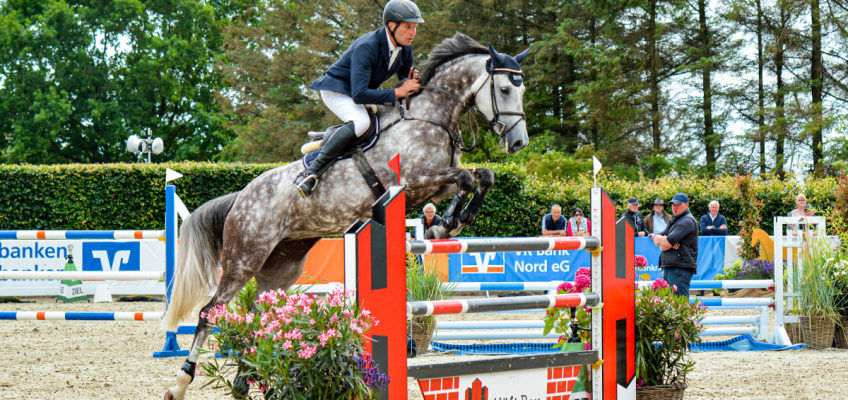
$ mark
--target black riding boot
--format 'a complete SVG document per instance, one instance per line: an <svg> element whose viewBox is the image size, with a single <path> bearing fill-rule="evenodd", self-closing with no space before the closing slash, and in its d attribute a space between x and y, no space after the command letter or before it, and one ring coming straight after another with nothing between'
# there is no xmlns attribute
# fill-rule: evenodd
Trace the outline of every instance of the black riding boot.
<svg viewBox="0 0 848 400"><path fill-rule="evenodd" d="M319 154L311 165L295 179L294 183L301 196L305 198L311 195L314 188L318 181L318 175L326 166L345 152L357 139L354 129L354 123L349 121L333 132L323 145Z"/></svg>

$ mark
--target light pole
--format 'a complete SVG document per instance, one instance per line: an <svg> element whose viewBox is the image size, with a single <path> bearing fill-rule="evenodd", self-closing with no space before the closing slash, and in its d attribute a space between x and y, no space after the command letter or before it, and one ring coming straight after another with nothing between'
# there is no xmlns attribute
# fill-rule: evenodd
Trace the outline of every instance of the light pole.
<svg viewBox="0 0 848 400"><path fill-rule="evenodd" d="M130 136L127 141L127 151L134 153L145 152L147 153L147 162L151 164L151 154L160 154L164 149L164 144L161 138L152 139L152 130L148 128L148 139L141 139L136 135Z"/></svg>

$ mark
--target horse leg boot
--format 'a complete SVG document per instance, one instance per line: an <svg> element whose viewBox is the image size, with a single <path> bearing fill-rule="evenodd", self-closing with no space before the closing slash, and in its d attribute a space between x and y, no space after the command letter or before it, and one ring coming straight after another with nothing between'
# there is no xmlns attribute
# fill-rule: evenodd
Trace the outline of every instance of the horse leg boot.
<svg viewBox="0 0 848 400"><path fill-rule="evenodd" d="M318 181L318 177L324 168L344 153L357 139L354 128L354 121L349 121L340 127L327 138L319 154L311 165L296 177L294 183L301 197L305 198L310 196Z"/></svg>
<svg viewBox="0 0 848 400"><path fill-rule="evenodd" d="M191 352L180 370L177 374L177 384L166 392L164 400L183 400L185 397L185 393L188 387L194 380L197 360L199 355L198 349L202 347L212 330L212 326L208 322L206 318L201 317L197 328L194 340L191 347ZM202 310L207 311L212 308L211 303Z"/></svg>

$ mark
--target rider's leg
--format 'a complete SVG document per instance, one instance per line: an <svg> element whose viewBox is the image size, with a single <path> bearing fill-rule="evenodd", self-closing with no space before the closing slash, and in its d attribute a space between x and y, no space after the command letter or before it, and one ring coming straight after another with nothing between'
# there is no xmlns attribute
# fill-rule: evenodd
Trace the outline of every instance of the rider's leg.
<svg viewBox="0 0 848 400"><path fill-rule="evenodd" d="M345 95L335 92L321 91L322 98L331 110L338 116L347 122L326 139L319 154L311 165L297 177L294 183L302 197L310 196L318 180L318 176L324 167L344 153L357 138L367 131L370 126L370 120L364 106L355 104L351 98Z"/></svg>

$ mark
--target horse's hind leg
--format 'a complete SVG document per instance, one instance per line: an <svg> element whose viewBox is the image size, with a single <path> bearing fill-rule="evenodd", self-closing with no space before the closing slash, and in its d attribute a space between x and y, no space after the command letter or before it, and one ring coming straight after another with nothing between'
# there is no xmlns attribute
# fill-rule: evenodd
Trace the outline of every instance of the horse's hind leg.
<svg viewBox="0 0 848 400"><path fill-rule="evenodd" d="M248 239L234 234L235 239L226 242L222 258L223 274L215 294L210 301L202 309L189 355L181 370L177 374L177 385L169 389L165 396L165 400L180 400L184 399L186 389L193 380L199 351L205 343L213 328L204 316L208 311L217 306L228 302L257 274L264 264L267 257L276 242L271 244L253 243L248 246L244 241ZM242 249L249 249L249 251L242 251Z"/></svg>
<svg viewBox="0 0 848 400"><path fill-rule="evenodd" d="M256 300L258 300L260 294L270 290L287 289L293 285L301 275L307 254L321 238L311 238L299 240L285 240L278 243L274 250L265 262L262 268L256 276L257 287ZM249 391L248 376L241 375L240 370L233 382L233 389L244 398Z"/></svg>

